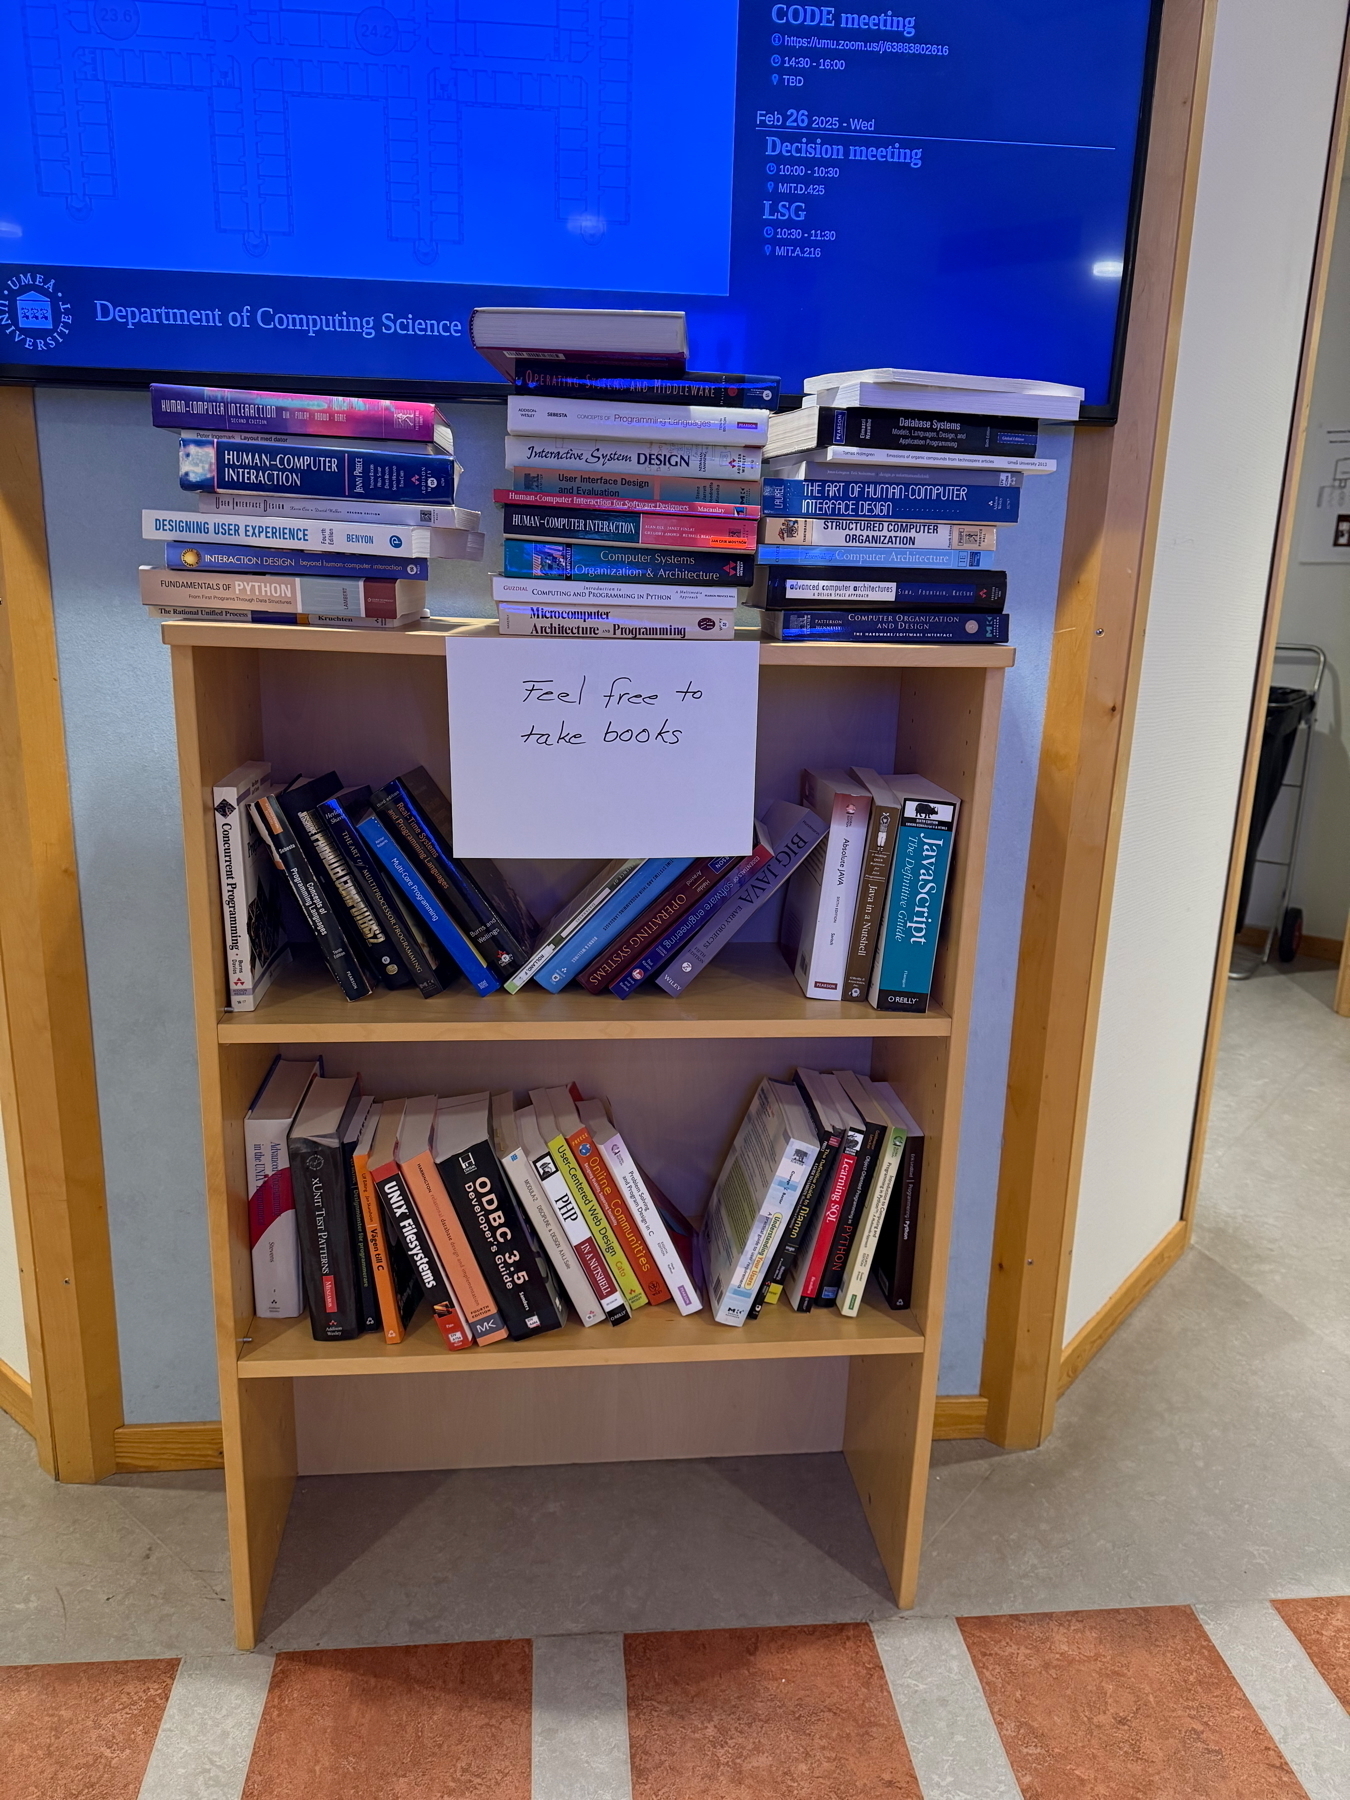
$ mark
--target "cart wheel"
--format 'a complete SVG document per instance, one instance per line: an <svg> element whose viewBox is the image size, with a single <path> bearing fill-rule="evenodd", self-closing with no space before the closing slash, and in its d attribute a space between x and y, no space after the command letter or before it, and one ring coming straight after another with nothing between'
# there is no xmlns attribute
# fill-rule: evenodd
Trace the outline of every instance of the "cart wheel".
<svg viewBox="0 0 1350 1800"><path fill-rule="evenodd" d="M1292 907L1285 910L1280 928L1278 942L1278 960L1283 963L1291 962L1298 954L1303 936L1303 913L1301 908Z"/></svg>

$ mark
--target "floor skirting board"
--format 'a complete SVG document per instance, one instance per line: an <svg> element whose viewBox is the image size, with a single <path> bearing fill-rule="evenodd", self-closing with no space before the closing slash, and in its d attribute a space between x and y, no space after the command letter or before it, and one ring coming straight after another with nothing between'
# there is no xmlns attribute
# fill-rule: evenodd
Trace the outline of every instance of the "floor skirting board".
<svg viewBox="0 0 1350 1800"><path fill-rule="evenodd" d="M1188 1235L1186 1221L1179 1222L1172 1228L1063 1349L1060 1368L1059 1391L1061 1395L1077 1378L1122 1323L1180 1257L1186 1246Z"/></svg>
<svg viewBox="0 0 1350 1800"><path fill-rule="evenodd" d="M979 1439L984 1436L988 1407L988 1400L982 1395L940 1396L936 1399L933 1436L936 1441Z"/></svg>
<svg viewBox="0 0 1350 1800"><path fill-rule="evenodd" d="M113 1434L117 1473L144 1473L223 1468L222 1430L219 1421L124 1425Z"/></svg>
<svg viewBox="0 0 1350 1800"><path fill-rule="evenodd" d="M0 1408L31 1435L34 1431L34 1419L31 1383L4 1361L0 1360Z"/></svg>
<svg viewBox="0 0 1350 1800"><path fill-rule="evenodd" d="M1300 943L1300 954L1317 959L1339 964L1343 951L1343 939L1304 934ZM1237 935L1237 942L1246 948L1263 949L1268 935L1268 927L1244 927Z"/></svg>

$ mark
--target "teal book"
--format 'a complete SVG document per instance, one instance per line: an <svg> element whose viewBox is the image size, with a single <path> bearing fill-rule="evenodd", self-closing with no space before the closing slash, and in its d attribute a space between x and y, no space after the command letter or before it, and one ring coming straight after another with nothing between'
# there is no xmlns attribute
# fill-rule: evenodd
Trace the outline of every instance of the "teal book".
<svg viewBox="0 0 1350 1800"><path fill-rule="evenodd" d="M867 997L874 1008L889 1012L927 1012L959 808L959 798L919 775L897 774L886 779L901 808L883 928Z"/></svg>

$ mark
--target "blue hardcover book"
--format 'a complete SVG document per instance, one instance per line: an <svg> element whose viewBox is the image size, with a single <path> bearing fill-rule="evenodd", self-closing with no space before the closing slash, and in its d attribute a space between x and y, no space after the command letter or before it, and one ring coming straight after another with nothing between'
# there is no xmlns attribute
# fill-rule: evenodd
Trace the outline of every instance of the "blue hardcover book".
<svg viewBox="0 0 1350 1800"><path fill-rule="evenodd" d="M761 544L757 551L759 563L768 568L784 565L805 568L869 568L980 569L993 567L995 552L952 549L945 550L888 546L828 546L781 544Z"/></svg>
<svg viewBox="0 0 1350 1800"><path fill-rule="evenodd" d="M507 538L503 545L503 574L512 577L678 583L689 585L718 585L749 586L754 579L754 555L596 543L541 542Z"/></svg>
<svg viewBox="0 0 1350 1800"><path fill-rule="evenodd" d="M350 579L427 580L429 572L428 560L299 551L255 546L232 547L196 542L170 542L165 544L165 566L170 569L282 573Z"/></svg>
<svg viewBox="0 0 1350 1800"><path fill-rule="evenodd" d="M623 929L637 918L660 893L691 866L694 858L668 859L647 859L581 927L538 972L534 979L549 992L557 992L569 984Z"/></svg>
<svg viewBox="0 0 1350 1800"><path fill-rule="evenodd" d="M898 774L887 778L887 785L900 803L900 818L884 917L868 995L870 1005L883 1012L927 1012L959 805L959 798L919 775Z"/></svg>
<svg viewBox="0 0 1350 1800"><path fill-rule="evenodd" d="M767 610L762 616L762 635L768 640L787 643L830 641L858 643L886 643L1001 644L1009 642L1009 617L1006 613L918 612L872 609L819 609Z"/></svg>
<svg viewBox="0 0 1350 1800"><path fill-rule="evenodd" d="M189 491L225 493L289 493L317 497L374 499L445 503L453 500L454 462L449 456L318 447L299 443L277 443L190 436L180 438L180 487Z"/></svg>
<svg viewBox="0 0 1350 1800"><path fill-rule="evenodd" d="M628 998L670 959L684 942L694 935L722 905L734 897L751 877L770 857L766 847L746 857L703 897L686 911L671 929L618 979L610 985L609 991L622 1000Z"/></svg>
<svg viewBox="0 0 1350 1800"><path fill-rule="evenodd" d="M907 479L786 479L765 477L762 487L762 505L765 515L836 518L864 518L1012 524L1018 521L1022 475L1014 471L963 471L955 478L921 474Z"/></svg>
<svg viewBox="0 0 1350 1800"><path fill-rule="evenodd" d="M445 910L378 819L372 817L362 821L357 828L380 862L407 895L414 908L466 977L481 995L488 995L498 990L501 984L476 949Z"/></svg>

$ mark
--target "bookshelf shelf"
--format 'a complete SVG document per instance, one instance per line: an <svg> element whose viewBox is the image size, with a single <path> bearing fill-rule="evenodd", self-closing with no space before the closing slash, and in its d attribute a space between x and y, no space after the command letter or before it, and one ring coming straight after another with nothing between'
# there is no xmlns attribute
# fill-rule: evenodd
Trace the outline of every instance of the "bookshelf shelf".
<svg viewBox="0 0 1350 1800"><path fill-rule="evenodd" d="M566 1040L665 1040L728 1037L742 1038L947 1037L951 1030L951 1018L939 1008L922 1015L882 1015L862 1004L809 1001L802 993L776 945L731 946L679 1000L655 989L623 1001L573 989L553 996L534 986L515 996L479 997L462 984L428 1002L412 989L379 992L360 1002L345 1001L323 968L303 968L276 981L254 1013L221 1012L216 1035L221 1043L407 1043Z"/></svg>
<svg viewBox="0 0 1350 1800"><path fill-rule="evenodd" d="M250 1343L241 1350L237 1371L240 1380L419 1373L456 1374L568 1368L611 1368L649 1364L737 1362L867 1355L917 1355L923 1351L923 1334L902 1315L891 1312L867 1298L856 1320L845 1319L828 1310L799 1315L782 1306L767 1310L754 1325L736 1331L713 1324L705 1313L682 1319L671 1306L644 1308L620 1328L602 1323L586 1329L571 1319L563 1329L538 1339L448 1354L430 1317L423 1314L400 1346L385 1345L372 1336L329 1344L315 1342L306 1320L253 1320Z"/></svg>
<svg viewBox="0 0 1350 1800"><path fill-rule="evenodd" d="M647 1455L726 1454L727 1442L778 1451L798 1445L799 1389L783 1390L784 1365L847 1361L847 1401L838 1429L858 1493L900 1605L913 1604L922 1535L975 953L1006 647L761 645L757 785L764 800L792 795L805 765L918 769L963 801L929 1013L890 1017L863 1005L806 1001L774 943L731 945L678 1000L650 990L626 1002L574 992L481 998L461 987L433 1000L388 991L348 1004L318 968L289 971L251 1014L227 1012L211 785L230 769L261 756L283 771L337 769L347 783L376 782L418 764L443 772L448 752L446 637L495 629L479 621L439 621L411 633L385 633L248 625L166 625L173 666L236 1631L241 1649L256 1641L306 1436L325 1405L345 1446L336 1468L419 1468L424 1394L436 1393L455 1441L480 1413L474 1386L402 1388L364 1379L492 1372L493 1457L511 1465L607 1459L635 1454L621 1424L635 1406L659 1417ZM774 1307L739 1331L647 1307L623 1327L569 1325L535 1342L450 1354L426 1317L403 1342L316 1343L305 1321L254 1320L242 1120L274 1054L298 1045L361 1077L375 1098L582 1081L620 1106L624 1135L678 1204L701 1208L741 1108L764 1073L788 1078L798 1060L855 1067L893 1084L927 1134L911 1310L896 1315L869 1301L857 1320ZM547 865L509 865L552 908L586 877ZM772 1391L789 1441L747 1441Z"/></svg>

